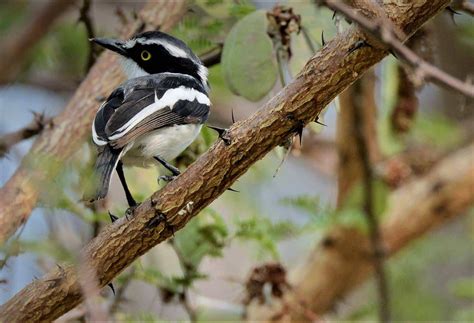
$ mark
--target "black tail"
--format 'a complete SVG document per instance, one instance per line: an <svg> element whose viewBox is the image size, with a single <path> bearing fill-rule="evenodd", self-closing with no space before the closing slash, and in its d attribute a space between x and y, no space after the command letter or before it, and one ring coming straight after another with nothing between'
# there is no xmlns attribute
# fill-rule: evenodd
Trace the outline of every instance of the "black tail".
<svg viewBox="0 0 474 323"><path fill-rule="evenodd" d="M105 145L100 148L98 156L96 161L95 168L96 184L95 188L96 190L94 195L93 200L98 200L103 198L107 195L109 187L110 181L111 176L113 171L116 167L121 151L121 149L116 150L109 146L110 145Z"/></svg>

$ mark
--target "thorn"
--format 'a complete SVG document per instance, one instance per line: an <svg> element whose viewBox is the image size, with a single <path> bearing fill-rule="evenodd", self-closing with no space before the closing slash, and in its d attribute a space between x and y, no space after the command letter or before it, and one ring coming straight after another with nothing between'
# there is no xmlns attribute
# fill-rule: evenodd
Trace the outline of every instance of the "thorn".
<svg viewBox="0 0 474 323"><path fill-rule="evenodd" d="M447 6L446 9L448 11L453 15L461 15L461 13L455 10L450 6Z"/></svg>
<svg viewBox="0 0 474 323"><path fill-rule="evenodd" d="M399 59L397 55L393 50L394 49L389 49L389 53L395 57L397 59Z"/></svg>
<svg viewBox="0 0 474 323"><path fill-rule="evenodd" d="M151 219L149 221L146 225L146 228L151 229L152 229L159 225L160 222L165 221L166 223L166 218L164 214L160 212Z"/></svg>
<svg viewBox="0 0 474 323"><path fill-rule="evenodd" d="M299 137L299 142L301 147L302 145L302 138L304 126L303 125L301 126L300 127L296 129L296 132Z"/></svg>
<svg viewBox="0 0 474 323"><path fill-rule="evenodd" d="M319 121L319 116L316 116L316 119L313 121L316 123L323 126L327 127L327 125Z"/></svg>
<svg viewBox="0 0 474 323"><path fill-rule="evenodd" d="M323 48L326 44L324 37L324 31L322 31L321 36L321 40Z"/></svg>
<svg viewBox="0 0 474 323"><path fill-rule="evenodd" d="M356 51L357 50L366 47L372 47L371 45L364 40L360 40L356 42L348 49L347 55L349 55Z"/></svg>
<svg viewBox="0 0 474 323"><path fill-rule="evenodd" d="M460 15L460 13L453 9L453 8L449 6L444 10L447 10L449 15L450 15L451 18L454 25L458 25L457 24L454 17L456 16L454 15Z"/></svg>
<svg viewBox="0 0 474 323"><path fill-rule="evenodd" d="M228 135L228 130L229 129L212 126L207 125L208 128L215 130L218 134L220 139L222 139L226 145L230 145L231 144L231 140Z"/></svg>
<svg viewBox="0 0 474 323"><path fill-rule="evenodd" d="M113 283L112 282L106 285L109 287L110 287L114 295L116 294L115 291L115 289Z"/></svg>
<svg viewBox="0 0 474 323"><path fill-rule="evenodd" d="M108 212L109 216L112 223L113 223L120 218L118 218L118 217L114 215L109 211Z"/></svg>

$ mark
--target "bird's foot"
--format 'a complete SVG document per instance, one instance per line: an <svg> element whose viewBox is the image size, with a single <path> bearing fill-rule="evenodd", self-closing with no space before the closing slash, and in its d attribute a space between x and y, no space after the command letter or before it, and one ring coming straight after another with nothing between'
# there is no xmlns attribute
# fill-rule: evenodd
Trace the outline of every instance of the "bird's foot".
<svg viewBox="0 0 474 323"><path fill-rule="evenodd" d="M178 175L161 175L163 176L159 176L158 181L159 183L160 181L161 180L162 180L166 182L170 182L177 178Z"/></svg>
<svg viewBox="0 0 474 323"><path fill-rule="evenodd" d="M136 203L136 204L129 207L125 212L125 216L128 221L129 219L129 217L133 217L134 213L136 209L141 203Z"/></svg>

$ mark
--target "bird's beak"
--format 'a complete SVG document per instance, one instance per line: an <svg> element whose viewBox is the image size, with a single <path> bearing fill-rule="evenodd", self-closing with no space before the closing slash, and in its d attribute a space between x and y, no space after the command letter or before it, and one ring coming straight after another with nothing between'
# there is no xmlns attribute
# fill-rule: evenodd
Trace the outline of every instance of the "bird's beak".
<svg viewBox="0 0 474 323"><path fill-rule="evenodd" d="M102 38L92 38L89 40L103 47L113 51L121 55L126 56L127 56L127 52L123 45L125 43L119 40L118 40Z"/></svg>

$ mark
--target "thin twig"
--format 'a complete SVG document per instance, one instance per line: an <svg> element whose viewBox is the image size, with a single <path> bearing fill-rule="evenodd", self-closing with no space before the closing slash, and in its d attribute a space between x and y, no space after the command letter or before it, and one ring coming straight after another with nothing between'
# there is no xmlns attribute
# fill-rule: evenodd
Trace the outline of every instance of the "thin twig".
<svg viewBox="0 0 474 323"><path fill-rule="evenodd" d="M309 32L306 27L302 26L301 27L301 31L308 47L311 52L311 54L314 54L316 51L316 47L312 38Z"/></svg>
<svg viewBox="0 0 474 323"><path fill-rule="evenodd" d="M117 290L115 294L114 299L109 309L110 314L113 315L117 310L120 304L124 299L125 292L128 287L133 279L135 274L136 268L134 265L127 274L123 282Z"/></svg>
<svg viewBox="0 0 474 323"><path fill-rule="evenodd" d="M221 62L221 58L223 46L224 45L220 44L218 46L205 53L200 56L201 62L208 68L218 64Z"/></svg>
<svg viewBox="0 0 474 323"><path fill-rule="evenodd" d="M474 99L474 85L462 81L444 72L435 66L428 63L422 59L415 53L406 46L398 39L395 27L391 24L389 20L382 17L376 20L371 20L362 15L356 10L340 1L332 0L320 0L320 3L342 14L347 18L356 23L375 36L384 44L388 46L397 56L401 58L414 68L417 75L425 79L430 80L439 85L456 91Z"/></svg>
<svg viewBox="0 0 474 323"><path fill-rule="evenodd" d="M169 242L176 255L177 255L180 266L183 272L185 282L191 279L194 275L192 274L196 272L195 266L186 259L179 248L178 248L174 239L170 239ZM189 318L191 322L197 322L197 314L196 310L190 301L189 294L189 286L183 284L183 291L180 295L180 300L184 308L188 314Z"/></svg>
<svg viewBox="0 0 474 323"><path fill-rule="evenodd" d="M468 0L454 0L451 6L453 9L462 11L466 13L474 16L474 4L472 3Z"/></svg>
<svg viewBox="0 0 474 323"><path fill-rule="evenodd" d="M96 48L94 43L88 40L94 38L95 38L95 33L93 23L90 14L91 0L83 0L82 5L79 11L79 15L78 22L82 22L86 29L87 36L87 41L89 46L89 50L86 68L86 72L94 65L96 58Z"/></svg>
<svg viewBox="0 0 474 323"><path fill-rule="evenodd" d="M52 118L47 118L42 114L38 113L34 113L34 120L23 128L13 132L5 134L0 137L0 158L4 157L13 146L18 143L22 141L30 138L36 135L42 131L45 127L52 124Z"/></svg>
<svg viewBox="0 0 474 323"><path fill-rule="evenodd" d="M373 264L376 277L379 300L379 317L381 322L389 322L390 318L389 295L387 279L385 274L384 265L384 254L379 226L377 216L374 209L374 189L373 184L375 178L371 162L368 148L365 141L364 126L365 119L362 114L363 108L363 100L360 95L361 91L356 90L354 100L354 111L355 135L361 162L362 162L364 193L365 198L363 206L368 224L369 228L370 241L371 241L374 259ZM352 86L357 87L361 86L360 82L357 82Z"/></svg>

